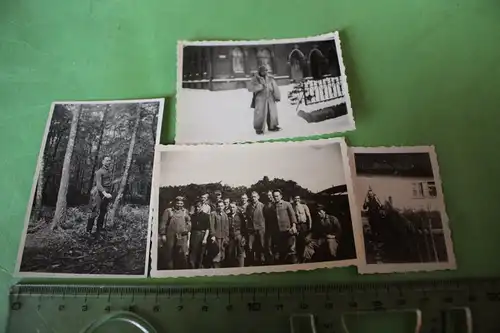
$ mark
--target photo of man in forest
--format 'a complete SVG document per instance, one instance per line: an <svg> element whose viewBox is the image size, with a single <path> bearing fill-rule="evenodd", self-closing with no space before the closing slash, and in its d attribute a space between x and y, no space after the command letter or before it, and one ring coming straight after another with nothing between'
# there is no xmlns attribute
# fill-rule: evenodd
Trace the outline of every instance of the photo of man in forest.
<svg viewBox="0 0 500 333"><path fill-rule="evenodd" d="M108 209L108 206L113 196L109 192L111 188L111 178L109 170L109 167L111 163L111 157L105 156L102 162L102 166L95 174L95 184L91 191L91 215L87 224L87 233L91 234L97 216L97 224L96 235L99 235L103 227L104 219Z"/></svg>
<svg viewBox="0 0 500 333"><path fill-rule="evenodd" d="M146 271L147 232L155 145L159 143L158 136L164 99L151 100L54 103L39 158L36 180L33 186L27 221L27 231L21 244L18 271L27 276L42 273L58 274L109 275L144 275Z"/></svg>

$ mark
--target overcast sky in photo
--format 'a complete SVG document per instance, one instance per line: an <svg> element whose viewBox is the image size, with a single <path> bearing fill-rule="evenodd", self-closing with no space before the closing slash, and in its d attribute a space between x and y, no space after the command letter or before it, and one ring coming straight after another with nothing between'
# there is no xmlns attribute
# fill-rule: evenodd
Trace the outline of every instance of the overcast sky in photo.
<svg viewBox="0 0 500 333"><path fill-rule="evenodd" d="M319 145L305 145L274 147L270 147L266 144L258 144L254 147L248 148L240 148L236 145L228 146L223 149L219 148L202 147L195 150L161 152L161 158L159 186L175 186L191 184L202 184L220 182L232 186L250 186L267 175L270 179L277 178L294 181L313 192L318 192L331 187L345 184L344 169L340 145L336 143Z"/></svg>

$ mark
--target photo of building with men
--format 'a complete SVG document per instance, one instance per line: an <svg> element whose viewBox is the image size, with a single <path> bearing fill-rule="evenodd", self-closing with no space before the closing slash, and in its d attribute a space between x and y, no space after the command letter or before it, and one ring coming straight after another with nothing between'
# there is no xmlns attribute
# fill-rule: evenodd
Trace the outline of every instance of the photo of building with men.
<svg viewBox="0 0 500 333"><path fill-rule="evenodd" d="M262 42L231 42L213 43L200 45L187 43L180 45L179 52L180 61L177 103L177 124L176 143L211 143L253 141L271 138L290 137L329 133L354 129L354 124L340 51L340 42L336 33L321 38L284 40L276 40L272 43Z"/></svg>
<svg viewBox="0 0 500 333"><path fill-rule="evenodd" d="M438 266L454 263L454 257L448 223L440 183L440 178L432 163L433 149L418 151L395 151L390 148L382 148L375 151L366 150L359 151L354 148L354 162L356 170L355 185L359 208L361 212L366 263L369 267L392 265L391 270L398 265L414 265L433 265Z"/></svg>
<svg viewBox="0 0 500 333"><path fill-rule="evenodd" d="M293 269L301 269L300 265L323 262L342 262L356 257L349 203L340 146L336 141L327 144L295 143L291 145L269 144L256 147L239 149L235 146L216 147L210 146L191 146L184 151L178 147L172 151L160 151L160 169L157 234L157 271L168 277L168 271L178 270L240 268L282 265L299 265ZM297 161L296 156L303 157Z"/></svg>

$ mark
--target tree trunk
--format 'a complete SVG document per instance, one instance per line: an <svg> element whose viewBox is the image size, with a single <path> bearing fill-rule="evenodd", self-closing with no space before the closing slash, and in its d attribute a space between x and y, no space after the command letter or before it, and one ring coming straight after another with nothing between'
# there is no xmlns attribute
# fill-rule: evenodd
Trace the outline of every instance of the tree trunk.
<svg viewBox="0 0 500 333"><path fill-rule="evenodd" d="M153 117L152 122L151 131L152 137L152 141L154 147L156 144L156 140L157 122L157 118L156 114L153 114L152 117Z"/></svg>
<svg viewBox="0 0 500 333"><path fill-rule="evenodd" d="M140 108L140 104L138 102L136 111L137 113L134 123L133 130L129 147L126 161L124 173L122 176L119 189L114 201L112 208L109 214L109 218L108 218L110 226L114 225L114 220L118 206L123 196L127 182L132 161L133 153L136 141L137 134L140 122L141 116Z"/></svg>
<svg viewBox="0 0 500 333"><path fill-rule="evenodd" d="M35 198L35 205L34 209L32 213L32 221L36 221L39 219L42 206L43 193L45 180L44 173L44 160L43 155L40 164L40 171L38 181Z"/></svg>
<svg viewBox="0 0 500 333"><path fill-rule="evenodd" d="M101 147L103 139L105 126L106 122L106 117L110 107L109 103L103 112L103 116L100 127L100 132L99 139L96 150L95 156L93 159L92 167L92 171L90 179L88 186L88 195L90 195L90 192L93 186L94 176L95 178L96 167L99 163L99 154Z"/></svg>
<svg viewBox="0 0 500 333"><path fill-rule="evenodd" d="M55 212L51 227L52 230L56 228L65 219L66 215L66 209L67 203L66 198L68 189L70 174L70 169L71 159L75 142L77 131L79 117L82 106L80 105L73 112L69 137L64 159L61 178L57 199Z"/></svg>

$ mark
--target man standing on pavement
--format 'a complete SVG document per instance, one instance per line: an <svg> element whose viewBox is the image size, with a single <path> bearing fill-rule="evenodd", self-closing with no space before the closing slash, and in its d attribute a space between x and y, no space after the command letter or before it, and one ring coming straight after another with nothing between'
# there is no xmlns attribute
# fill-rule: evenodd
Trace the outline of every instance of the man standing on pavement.
<svg viewBox="0 0 500 333"><path fill-rule="evenodd" d="M91 190L91 198L90 202L91 210L91 214L88 220L86 229L89 234L91 233L97 216L97 224L96 235L99 235L101 230L103 229L104 219L108 209L108 206L111 200L112 196L110 193L111 189L111 176L109 170L111 162L111 158L107 156L102 159L102 166L95 174L95 184Z"/></svg>
<svg viewBox="0 0 500 333"><path fill-rule="evenodd" d="M296 238L297 230L295 213L291 204L282 199L282 192L279 190L274 190L273 195L275 203L275 209L278 227L277 244L279 256L279 260L281 264L293 264L297 263L296 250Z"/></svg>
<svg viewBox="0 0 500 333"><path fill-rule="evenodd" d="M251 265L257 265L265 262L264 252L265 246L265 230L264 205L259 200L260 196L255 190L251 194L251 202L248 206L246 215L247 221L246 229L248 237L248 255Z"/></svg>
<svg viewBox="0 0 500 333"><path fill-rule="evenodd" d="M304 252L306 237L312 230L312 220L311 216L310 211L307 205L302 203L299 195L295 195L293 199L292 206L295 212L296 217L297 221L297 251L299 259L302 263L302 256Z"/></svg>
<svg viewBox="0 0 500 333"><path fill-rule="evenodd" d="M203 197L196 201L194 214L191 217L191 224L192 222L191 231L190 245L189 260L190 268L195 269L201 268L201 264L203 260L203 255L205 251L205 247L208 238L210 226L210 215L203 211Z"/></svg>
<svg viewBox="0 0 500 333"><path fill-rule="evenodd" d="M243 236L245 227L244 221L244 217L237 205L235 202L230 204L229 225L229 239L228 254L226 260L228 267L244 267L245 251L244 253L245 240Z"/></svg>
<svg viewBox="0 0 500 333"><path fill-rule="evenodd" d="M229 239L229 222L227 214L224 211L224 205L223 201L218 201L216 204L216 210L210 214L210 238L212 243L217 245L219 251L217 255L213 258L212 268L220 268L225 259L226 251L225 252Z"/></svg>
<svg viewBox="0 0 500 333"><path fill-rule="evenodd" d="M167 208L164 212L161 219L159 227L159 232L165 253L165 257L167 269L187 269L187 259L189 247L189 242L191 227L191 220L188 212L184 207L184 198L180 196L175 198L175 204L173 208Z"/></svg>

